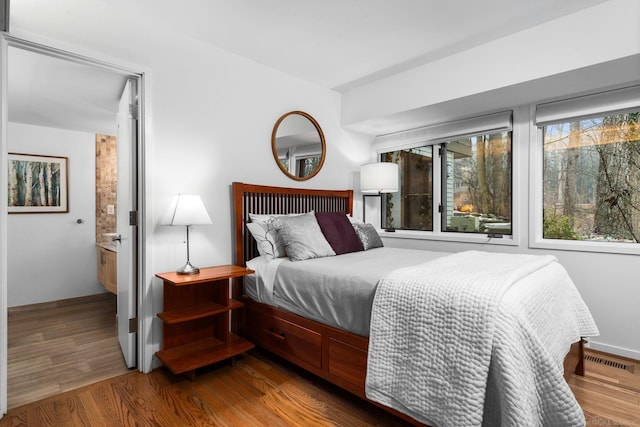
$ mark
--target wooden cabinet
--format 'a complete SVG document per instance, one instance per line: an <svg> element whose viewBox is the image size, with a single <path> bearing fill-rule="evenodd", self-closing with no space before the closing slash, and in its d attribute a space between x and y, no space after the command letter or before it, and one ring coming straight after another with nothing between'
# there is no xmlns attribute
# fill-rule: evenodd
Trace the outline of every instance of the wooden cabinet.
<svg viewBox="0 0 640 427"><path fill-rule="evenodd" d="M237 355L253 348L253 344L230 332L230 312L243 306L243 303L229 297L230 278L245 276L254 272L250 269L231 265L201 268L200 273L192 275L179 275L174 272L156 274L163 282L163 311L157 315L163 322L163 348L155 354L173 374L186 374L190 379L194 378L196 369Z"/></svg>
<svg viewBox="0 0 640 427"><path fill-rule="evenodd" d="M98 280L105 288L107 290L117 295L117 253L100 246L98 246Z"/></svg>

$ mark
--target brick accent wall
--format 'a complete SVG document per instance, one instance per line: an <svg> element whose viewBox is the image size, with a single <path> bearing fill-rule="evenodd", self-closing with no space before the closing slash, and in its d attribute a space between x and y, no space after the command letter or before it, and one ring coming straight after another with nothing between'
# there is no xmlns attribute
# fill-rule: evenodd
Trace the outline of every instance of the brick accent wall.
<svg viewBox="0 0 640 427"><path fill-rule="evenodd" d="M115 233L117 230L116 216L117 208L117 166L116 137L112 136L96 134L96 139L96 242L105 242L104 233ZM108 206L113 204L113 214L109 213Z"/></svg>

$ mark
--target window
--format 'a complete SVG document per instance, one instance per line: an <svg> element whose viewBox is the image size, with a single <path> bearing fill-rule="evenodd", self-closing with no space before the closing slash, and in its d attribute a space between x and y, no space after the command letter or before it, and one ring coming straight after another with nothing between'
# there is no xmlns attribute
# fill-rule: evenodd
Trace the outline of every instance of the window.
<svg viewBox="0 0 640 427"><path fill-rule="evenodd" d="M320 164L321 156L310 156L312 157L297 158L297 162L296 166L297 176L300 177L305 177L311 175L316 169Z"/></svg>
<svg viewBox="0 0 640 427"><path fill-rule="evenodd" d="M640 85L536 105L535 122L538 133L538 144L533 146L532 157L533 162L532 179L534 190L532 201L532 216L534 220L531 229L531 246L578 250L626 253L638 253L638 246L632 244L640 242Z"/></svg>
<svg viewBox="0 0 640 427"><path fill-rule="evenodd" d="M443 213L442 230L452 232L485 233L493 235L504 234L511 235L512 201L511 193L512 189L511 132L500 132L475 136L445 143L443 147L444 154L442 158L443 166Z"/></svg>
<svg viewBox="0 0 640 427"><path fill-rule="evenodd" d="M603 242L640 243L640 110L576 120L568 120L542 126L543 152L543 238Z"/></svg>
<svg viewBox="0 0 640 427"><path fill-rule="evenodd" d="M401 135L385 136L383 140L376 142L381 161L398 163L400 172L399 189L397 193L384 194L382 200L382 227L386 229L426 231L435 233L486 234L497 237L512 234L512 187L511 112L506 112L407 132ZM408 146L393 150L383 149L395 143Z"/></svg>

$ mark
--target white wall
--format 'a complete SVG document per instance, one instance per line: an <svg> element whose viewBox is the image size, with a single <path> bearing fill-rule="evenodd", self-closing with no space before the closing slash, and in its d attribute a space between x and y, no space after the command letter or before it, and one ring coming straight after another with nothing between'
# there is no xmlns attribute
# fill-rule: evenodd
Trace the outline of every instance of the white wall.
<svg viewBox="0 0 640 427"><path fill-rule="evenodd" d="M95 134L14 123L10 123L8 130L8 147L10 152L68 157L69 195L69 213L13 214L8 215L8 306L10 307L89 295L106 292L97 280L97 261L95 241ZM84 223L78 224L76 219L83 219Z"/></svg>

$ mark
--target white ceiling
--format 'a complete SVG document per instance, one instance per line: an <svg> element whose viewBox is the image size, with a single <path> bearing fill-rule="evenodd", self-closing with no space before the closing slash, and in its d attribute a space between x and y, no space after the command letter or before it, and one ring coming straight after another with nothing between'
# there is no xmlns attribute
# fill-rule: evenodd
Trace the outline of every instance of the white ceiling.
<svg viewBox="0 0 640 427"><path fill-rule="evenodd" d="M281 0L259 1L195 0L181 1L178 9L173 1L137 0L137 5L147 10L153 9L153 19L170 24L181 32L271 67L330 88L341 89L423 64L476 46L588 7L607 0L325 0L319 1Z"/></svg>
<svg viewBox="0 0 640 427"><path fill-rule="evenodd" d="M8 98L8 110L9 120L14 122L112 135L116 133L116 114L118 109L119 99L124 87L126 77L122 75L95 67L65 60L17 48L9 47Z"/></svg>
<svg viewBox="0 0 640 427"><path fill-rule="evenodd" d="M392 0L333 0L311 1L289 0L183 0L179 2L166 0L23 0L11 3L11 26L27 33L57 34L68 43L84 46L112 44L115 49L130 49L121 40L137 35L138 27L169 29L313 83L340 91L447 56L608 0ZM76 128L80 122L104 121L106 115L113 114L122 86L122 76L101 72L58 60L31 57L23 52L13 52L10 62L9 119L28 122L41 121L48 126L62 127L61 122L70 123ZM109 21L117 13L122 24L119 37L114 37L111 26L95 24ZM131 18L122 21L122 14Z"/></svg>

